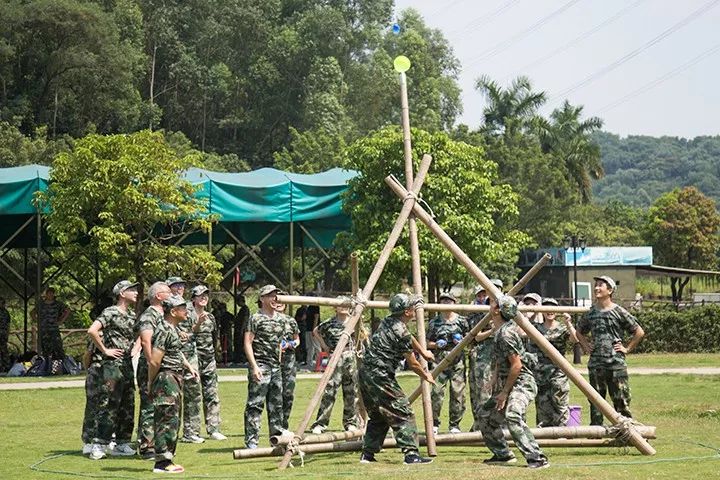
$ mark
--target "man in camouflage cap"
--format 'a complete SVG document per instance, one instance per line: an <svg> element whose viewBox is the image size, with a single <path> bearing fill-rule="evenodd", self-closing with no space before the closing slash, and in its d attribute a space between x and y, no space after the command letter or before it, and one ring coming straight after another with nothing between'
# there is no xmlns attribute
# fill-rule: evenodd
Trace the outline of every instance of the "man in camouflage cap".
<svg viewBox="0 0 720 480"><path fill-rule="evenodd" d="M152 337L157 327L163 320L163 301L167 300L171 295L170 289L165 282L160 281L152 284L148 290L148 300L150 304L135 323L134 332L140 341L141 349L137 367L136 376L140 401L137 432L138 444L138 453L145 459L153 459L155 455L154 448L154 407L148 385L148 361L151 357L152 351Z"/></svg>
<svg viewBox="0 0 720 480"><path fill-rule="evenodd" d="M437 433L440 423L440 414L445 394L445 388L449 383L449 433L460 433L460 423L465 411L465 355L459 355L436 379L436 384L432 389L431 395L434 432ZM428 322L426 329L427 348L433 351L436 359L429 367L431 370L450 353L455 346L460 343L469 330L466 318L454 312L449 311L439 313ZM450 292L442 292L439 297L439 303L444 304L455 304L458 299Z"/></svg>
<svg viewBox="0 0 720 480"><path fill-rule="evenodd" d="M501 426L506 424L516 445L527 461L529 468L543 468L549 465L546 457L538 445L524 418L528 407L538 393L533 373L534 364L533 355L527 353L516 325L513 321L517 313L517 302L509 295L502 295L496 300L491 300L491 313L494 326L497 330L494 337L495 386L494 391L496 396L485 403L480 414L481 418L480 427L486 445L494 455L483 462L487 464L507 464L517 462L516 458L509 448Z"/></svg>
<svg viewBox="0 0 720 480"><path fill-rule="evenodd" d="M267 404L269 431L270 436L281 434L283 421L282 376L280 365L282 355L281 344L286 332L286 321L276 310L278 288L273 285L264 285L259 292L260 310L249 319L244 339L244 346L249 365L248 378L248 395L244 415L246 448L254 449L258 447L261 417L264 405Z"/></svg>
<svg viewBox="0 0 720 480"><path fill-rule="evenodd" d="M289 419L294 401L294 395L297 371L295 350L300 344L298 324L295 318L284 313L287 306L278 302L274 308L283 319L285 323L285 331L280 346L282 358L280 363L282 382L283 417L282 428L286 430L289 426ZM286 292L277 292L280 294L286 294Z"/></svg>
<svg viewBox="0 0 720 480"><path fill-rule="evenodd" d="M353 334L347 343L338 363L324 391L315 422L312 426L312 434L322 434L329 424L338 389L342 387L343 399L343 428L347 431L354 431L359 427L358 412L357 381L357 360L354 348L355 339ZM346 306L337 306L335 310L335 316L319 325L313 333L320 344L322 351L326 352L331 355L338 343L345 329L345 324L350 317L350 308ZM351 298L339 295L338 299L349 302Z"/></svg>
<svg viewBox="0 0 720 480"><path fill-rule="evenodd" d="M222 441L228 438L219 431L220 421L220 403L218 391L218 381L216 357L216 348L218 337L218 327L214 315L206 310L209 300L209 289L204 285L198 285L191 290L191 296L197 319L192 328L195 338L199 367L200 381L202 389L202 395L203 407L205 415L206 429L210 439Z"/></svg>
<svg viewBox="0 0 720 480"><path fill-rule="evenodd" d="M629 407L631 398L627 368L626 355L635 349L645 335L644 331L635 318L626 309L612 302L612 295L617 287L615 281L608 276L594 277L595 304L578 322L577 337L585 352L590 354L588 362L589 382L603 398L609 393L616 411L627 418L633 417ZM602 412L590 403L591 425L602 425L603 420ZM633 335L627 346L624 346L622 338L625 333ZM587 338L588 334L592 336L592 345Z"/></svg>
<svg viewBox="0 0 720 480"><path fill-rule="evenodd" d="M105 456L105 452L115 432L117 445L110 451L111 455L130 456L135 455L135 449L130 445L134 424L133 420L135 400L135 382L131 351L135 342L134 328L135 314L131 307L137 302L138 283L124 280L117 283L113 289L113 294L117 299L116 304L103 310L88 330L88 334L102 355L101 370L102 385L96 397L97 432L89 458L97 460Z"/></svg>
<svg viewBox="0 0 720 480"><path fill-rule="evenodd" d="M390 309L391 315L382 320L372 337L359 371L359 382L361 394L368 414L368 418L360 462L365 463L375 462L375 454L379 452L389 428L392 428L398 446L405 455L404 464L424 464L432 462L431 458L420 457L415 416L406 396L395 378L395 373L404 358L408 367L425 380L434 385L435 381L430 373L423 369L412 352L416 351L428 360L434 360L432 353L422 348L412 336L407 327L407 323L415 317L415 309L423 304L423 298L416 295L398 294L390 298Z"/></svg>
<svg viewBox="0 0 720 480"><path fill-rule="evenodd" d="M164 320L159 322L153 334L152 343L152 353L148 363L148 386L154 403L154 442L155 458L154 473L182 473L185 469L180 465L174 464L173 460L176 448L180 423L180 412L183 387L183 372L185 367L196 378L199 374L189 365L183 354L178 328L179 323L187 319L187 308L185 300L177 296L171 296L163 302Z"/></svg>

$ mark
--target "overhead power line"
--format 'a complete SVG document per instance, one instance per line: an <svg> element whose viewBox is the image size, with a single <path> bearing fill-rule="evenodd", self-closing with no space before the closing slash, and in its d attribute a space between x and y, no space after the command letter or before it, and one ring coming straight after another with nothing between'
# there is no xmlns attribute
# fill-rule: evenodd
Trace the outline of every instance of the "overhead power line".
<svg viewBox="0 0 720 480"><path fill-rule="evenodd" d="M700 17L718 4L720 0L712 0L690 14L643 45L597 71L576 84L551 97L551 101L565 98L571 93L590 84L610 72L616 69L625 63L658 43L678 30Z"/></svg>
<svg viewBox="0 0 720 480"><path fill-rule="evenodd" d="M707 50L676 68L631 92L611 103L601 108L597 113L603 113L612 109L638 96L643 94L670 79L686 71L696 64L720 51L720 42L713 47Z"/></svg>
<svg viewBox="0 0 720 480"><path fill-rule="evenodd" d="M577 3L582 0L570 0L556 10L536 22L520 32L499 43L475 57L469 60L465 66L467 67L481 61L486 60L506 50L518 41L535 31Z"/></svg>
<svg viewBox="0 0 720 480"><path fill-rule="evenodd" d="M475 18L459 29L449 32L446 36L451 37L469 30L478 28L488 23L501 14L519 2L521 0L509 0L492 11Z"/></svg>

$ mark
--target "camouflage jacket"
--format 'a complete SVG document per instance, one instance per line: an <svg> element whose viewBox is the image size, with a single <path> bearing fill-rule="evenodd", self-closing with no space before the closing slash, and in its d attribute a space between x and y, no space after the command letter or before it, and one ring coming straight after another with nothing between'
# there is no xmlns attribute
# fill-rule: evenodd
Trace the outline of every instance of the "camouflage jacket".
<svg viewBox="0 0 720 480"><path fill-rule="evenodd" d="M285 328L284 330L283 339L289 342L295 339L296 336L299 336L299 328L297 322L294 317L281 313L281 315L285 323ZM294 347L288 345L288 349L294 350Z"/></svg>
<svg viewBox="0 0 720 480"><path fill-rule="evenodd" d="M440 362L456 345L453 340L453 336L458 334L463 338L469 330L467 320L463 317L459 315L448 321L444 320L441 315L437 315L429 321L426 330L426 340L436 342L441 339L447 342L445 348L436 348L434 365ZM457 356L453 363L455 365L464 362L464 354Z"/></svg>
<svg viewBox="0 0 720 480"><path fill-rule="evenodd" d="M366 349L363 360L363 369L367 371L373 370L377 375L384 376L391 378L395 378L395 372L404 358L405 354L412 351L412 346L411 335L406 324L396 317L389 316L383 319L371 338L369 347Z"/></svg>
<svg viewBox="0 0 720 480"><path fill-rule="evenodd" d="M494 342L492 334L484 340L479 342L475 340L471 341L470 353L476 360L480 364L487 365L492 363L493 357L493 344ZM467 318L468 326L468 332L474 328L484 317L484 314L473 314ZM489 323L484 331L490 330L491 326Z"/></svg>
<svg viewBox="0 0 720 480"><path fill-rule="evenodd" d="M61 302L54 300L52 303L40 302L37 312L38 324L39 328L48 329L59 329L58 321L63 312L67 309L66 305Z"/></svg>
<svg viewBox="0 0 720 480"><path fill-rule="evenodd" d="M106 348L112 348L124 350L125 357L129 357L135 338L134 332L135 318L135 313L129 308L125 313L116 306L110 306L102 311L96 319L102 325L103 339L103 343ZM104 360L113 363L121 363L123 359L116 359L109 357Z"/></svg>
<svg viewBox="0 0 720 480"><path fill-rule="evenodd" d="M318 327L318 332L327 346L329 347L331 351L334 351L341 336L345 329L345 323L336 317L332 317L332 318L321 323ZM345 350L351 349L354 342L354 333L352 337L347 343Z"/></svg>
<svg viewBox="0 0 720 480"><path fill-rule="evenodd" d="M564 356L567 351L569 336L569 332L565 324L558 322L556 326L552 328L547 328L544 323L534 325L539 332L551 343L560 354ZM529 340L528 345L528 351L537 355L538 362L538 366L550 365L554 365L553 363L536 344Z"/></svg>
<svg viewBox="0 0 720 480"><path fill-rule="evenodd" d="M215 341L217 337L217 325L215 317L209 312L205 311L206 317L195 330L194 336L198 355L200 357L211 359L215 357Z"/></svg>
<svg viewBox="0 0 720 480"><path fill-rule="evenodd" d="M534 355L530 355L525 349L523 340L517 330L516 324L512 321L507 321L498 329L493 338L494 360L497 373L497 381L496 386L500 387L504 385L509 374L510 368L510 362L508 357L513 354L519 355L522 362L522 367L517 381L523 382L527 379L523 377L533 377L534 359Z"/></svg>
<svg viewBox="0 0 720 480"><path fill-rule="evenodd" d="M187 314L187 318L178 324L177 330L188 335L188 340L181 340L183 353L188 357L197 355L195 334L192 330L193 325L197 322L197 313L192 303L188 301L186 304Z"/></svg>
<svg viewBox="0 0 720 480"><path fill-rule="evenodd" d="M154 332L160 322L164 321L163 313L159 312L154 306L149 306L140 316L135 323L134 330L135 337L139 336L142 331L147 331ZM141 349L141 355L144 359L144 351Z"/></svg>
<svg viewBox="0 0 720 480"><path fill-rule="evenodd" d="M615 339L622 339L624 333L633 334L639 326L637 319L621 306L614 304L610 310L599 310L595 305L578 321L577 329L582 335L592 334L593 349L588 361L588 368L624 369L626 365L625 355L620 352L615 352L613 345Z"/></svg>
<svg viewBox="0 0 720 480"><path fill-rule="evenodd" d="M160 367L160 371L167 370L182 374L183 368L183 364L182 345L177 328L164 320L159 322L153 333L152 342L153 349L164 350L164 355L161 361Z"/></svg>
<svg viewBox="0 0 720 480"><path fill-rule="evenodd" d="M257 312L249 319L246 331L254 334L254 338L252 344L254 356L256 361L259 365L272 366L279 366L280 358L280 344L285 335L286 327L286 322L283 316L276 312L271 317L261 312Z"/></svg>

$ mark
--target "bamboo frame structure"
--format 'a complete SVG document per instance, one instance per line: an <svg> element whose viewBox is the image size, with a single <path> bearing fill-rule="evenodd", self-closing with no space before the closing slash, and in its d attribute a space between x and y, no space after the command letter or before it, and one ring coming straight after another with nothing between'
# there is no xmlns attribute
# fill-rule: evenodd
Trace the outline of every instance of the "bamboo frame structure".
<svg viewBox="0 0 720 480"><path fill-rule="evenodd" d="M358 322L362 315L365 305L364 300L370 296L384 268L409 216L427 174L432 158L428 155L424 155L417 176L414 181L412 190L407 195L402 208L397 218L384 247L364 287L356 297L357 302L354 306L350 317L334 351L309 403L302 419L295 431L295 436L301 439L320 400L325 388L339 361L342 353ZM279 469L286 469L290 462L293 454L293 449L288 449L279 465Z"/></svg>
<svg viewBox="0 0 720 480"><path fill-rule="evenodd" d="M629 420L619 414L572 366L528 320L519 311L515 318L515 322L525 331L530 339L544 352L547 357L565 373L568 377L603 414L614 425L621 425L627 432L629 440L643 455L654 455L656 451L637 431ZM482 271L460 248L419 204L414 203L412 208L414 213L448 249L453 255L480 283L492 297L497 298L501 293L498 289ZM405 198L409 193L392 175L385 178L386 184L401 198Z"/></svg>

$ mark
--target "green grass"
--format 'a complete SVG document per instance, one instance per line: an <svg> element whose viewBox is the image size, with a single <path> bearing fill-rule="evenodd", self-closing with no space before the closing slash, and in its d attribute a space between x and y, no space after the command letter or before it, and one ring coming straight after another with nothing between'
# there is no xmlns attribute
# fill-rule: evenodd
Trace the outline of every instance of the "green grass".
<svg viewBox="0 0 720 480"><path fill-rule="evenodd" d="M482 462L489 452L481 447L439 447L439 456L432 465L420 467L402 466L399 452L391 450L378 454L378 465L359 465L357 453L318 454L306 457L305 466L280 473L275 470L278 458L237 461L232 459L232 449L243 446L243 412L247 389L246 383L223 383L220 387L224 432L230 437L228 442L208 442L200 445L178 444L177 461L185 466L187 473L182 478L342 478L361 475L368 479L458 478L527 478L580 479L715 478L720 464L716 448L720 446L720 376L672 376L632 376L633 412L639 421L657 427L658 439L651 442L659 453L653 457L642 456L633 449L551 449L547 451L552 467L535 473L524 468L485 467ZM0 475L1 479L112 478L158 478L150 473L152 463L133 458L112 458L94 462L80 456L80 430L84 405L84 391L80 388L21 391L0 391L0 423L4 440ZM295 405L291 426L297 425L317 382L313 379L298 382ZM588 404L574 386L570 403L581 405L584 423L588 422ZM400 380L407 392L418 383L415 377L404 377ZM340 408L336 407L331 428L340 429ZM472 420L469 408L461 426L467 430ZM30 466L44 459L43 463L31 471ZM527 418L535 418L532 409ZM260 446L267 446L266 436Z"/></svg>

